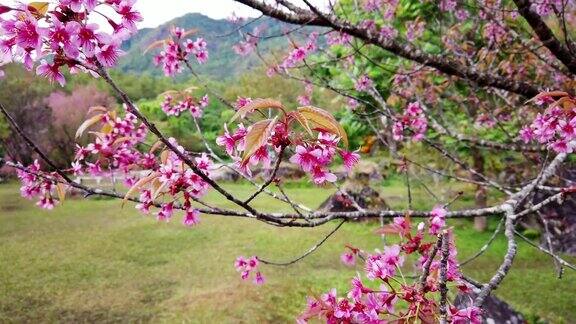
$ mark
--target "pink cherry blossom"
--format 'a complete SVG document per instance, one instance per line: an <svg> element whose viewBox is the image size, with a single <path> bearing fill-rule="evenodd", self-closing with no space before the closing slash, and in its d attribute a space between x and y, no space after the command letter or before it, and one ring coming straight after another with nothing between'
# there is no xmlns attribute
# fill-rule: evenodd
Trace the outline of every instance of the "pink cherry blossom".
<svg viewBox="0 0 576 324"><path fill-rule="evenodd" d="M96 49L95 54L98 61L101 64L106 67L112 67L116 65L120 56L124 52L119 49L119 41L116 39L108 39L106 43L102 46Z"/></svg>
<svg viewBox="0 0 576 324"><path fill-rule="evenodd" d="M453 307L450 308L451 324L464 324L468 323L473 324L478 324L482 323L482 312L480 308L473 306L472 306L459 310Z"/></svg>
<svg viewBox="0 0 576 324"><path fill-rule="evenodd" d="M368 76L364 74L358 79L355 85L355 89L358 91L365 91L370 90L373 86L373 82Z"/></svg>
<svg viewBox="0 0 576 324"><path fill-rule="evenodd" d="M133 9L134 3L135 5L136 0L122 0L116 7L116 12L121 15L122 19L122 26L127 29L133 32L137 31L136 24L144 19L139 12Z"/></svg>
<svg viewBox="0 0 576 324"><path fill-rule="evenodd" d="M200 214L198 210L191 208L193 209L188 209L185 213L184 217L183 222L184 225L190 227L196 225L200 222L199 215Z"/></svg>
<svg viewBox="0 0 576 324"><path fill-rule="evenodd" d="M404 257L400 255L401 249L399 245L394 245L390 246L385 246L383 252L372 255L367 258L365 267L366 273L367 278L372 280L377 279L387 280L391 276L395 275L397 267L401 267L404 261Z"/></svg>
<svg viewBox="0 0 576 324"><path fill-rule="evenodd" d="M360 158L360 155L356 152L349 151L343 150L339 150L338 152L342 158L345 168L349 171L351 171L355 165L359 162Z"/></svg>
<svg viewBox="0 0 576 324"><path fill-rule="evenodd" d="M343 253L340 258L343 264L344 264L348 266L354 266L356 262L355 254L353 253Z"/></svg>
<svg viewBox="0 0 576 324"><path fill-rule="evenodd" d="M260 263L256 255L249 258L246 258L242 256L238 256L234 263L234 266L237 272L240 272L243 280L247 280L251 273L255 273L254 282L256 285L260 285L264 284L265 280L263 276L259 270L258 272L259 264Z"/></svg>
<svg viewBox="0 0 576 324"><path fill-rule="evenodd" d="M157 214L157 220L160 221L169 221L171 218L174 212L174 202L169 202L171 203L163 204L161 209Z"/></svg>
<svg viewBox="0 0 576 324"><path fill-rule="evenodd" d="M306 172L310 172L314 166L318 163L318 161L322 156L322 152L319 148L312 149L314 148L307 148L303 146L299 145L295 149L296 153L290 158L290 162L297 164Z"/></svg>
<svg viewBox="0 0 576 324"><path fill-rule="evenodd" d="M257 285L263 285L265 283L265 279L263 275L259 271L255 273L254 283Z"/></svg>
<svg viewBox="0 0 576 324"><path fill-rule="evenodd" d="M445 224L445 217L447 213L446 209L442 206L437 206L432 210L431 214L429 232L431 235L435 235L439 234L441 229L444 228Z"/></svg>
<svg viewBox="0 0 576 324"><path fill-rule="evenodd" d="M64 76L60 71L60 66L56 65L55 63L51 64L47 63L46 60L42 60L41 64L37 67L36 72L39 75L46 77L52 82L57 82L62 86L64 86L66 82Z"/></svg>

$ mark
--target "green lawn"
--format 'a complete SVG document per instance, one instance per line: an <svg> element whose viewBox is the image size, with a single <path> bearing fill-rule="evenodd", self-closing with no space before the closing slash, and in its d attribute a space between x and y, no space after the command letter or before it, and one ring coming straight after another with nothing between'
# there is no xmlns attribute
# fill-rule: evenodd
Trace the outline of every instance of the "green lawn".
<svg viewBox="0 0 576 324"><path fill-rule="evenodd" d="M290 322L304 307L306 294L318 294L333 286L342 292L348 288L350 278L360 269L347 269L339 263L339 256L346 242L370 250L381 246L380 238L373 234L376 223L347 223L321 250L299 263L287 268L262 267L268 283L260 288L242 281L233 268L233 262L237 255L255 255L274 260L286 260L302 253L333 228L334 224L314 229L277 228L253 221L227 217L203 216L201 225L192 229L185 229L177 218L171 224L159 224L150 216L141 216L130 205L121 210L119 200L69 200L51 212L43 211L19 197L17 185L0 185L0 322L121 322L152 321L183 322ZM512 271L496 293L531 318L539 317L555 322L572 322L576 317L576 274L568 269L562 281L556 280L551 260L525 244L520 243L520 251ZM505 241L501 236L489 252L464 269L467 274L479 280L486 280L498 266L505 249ZM454 222L459 243L459 254L463 259L482 246L491 233L474 233L466 221ZM332 191L327 189L293 188L289 192L297 199L311 206L319 205ZM405 206L404 191L392 184L382 189L392 206ZM285 208L267 198L256 200L256 207L277 210ZM228 189L246 197L252 188L245 185L227 185ZM421 206L434 202L429 197L417 191L415 204ZM208 199L214 203L220 199L212 193ZM466 204L469 199L464 199L458 204Z"/></svg>

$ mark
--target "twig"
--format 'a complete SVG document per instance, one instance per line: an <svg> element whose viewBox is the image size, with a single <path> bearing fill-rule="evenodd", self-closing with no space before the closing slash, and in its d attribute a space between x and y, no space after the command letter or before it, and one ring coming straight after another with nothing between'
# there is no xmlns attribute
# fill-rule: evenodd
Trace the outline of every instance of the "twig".
<svg viewBox="0 0 576 324"><path fill-rule="evenodd" d="M425 287L426 283L430 270L431 265L437 253L441 247L444 239L444 234L439 234L437 238L436 244L434 246L423 267L423 272L421 276L419 281L420 287L420 291L423 291Z"/></svg>
<svg viewBox="0 0 576 324"><path fill-rule="evenodd" d="M481 307L488 296L502 281L508 273L517 252L517 244L514 238L514 225L512 217L513 209L509 208L506 212L505 227L505 234L508 240L508 248L504 259L498 270L488 283L484 284L474 302L474 306Z"/></svg>
<svg viewBox="0 0 576 324"><path fill-rule="evenodd" d="M486 243L482 246L478 252L477 252L472 256L466 260L459 264L459 267L462 267L471 262L483 254L489 247L496 238L500 231L504 222L504 217L498 224L495 230L491 236Z"/></svg>
<svg viewBox="0 0 576 324"><path fill-rule="evenodd" d="M513 230L515 234L526 242L533 247L550 256L556 261L562 265L566 267L576 271L576 266L566 261L554 253L534 243L529 239L516 230Z"/></svg>
<svg viewBox="0 0 576 324"><path fill-rule="evenodd" d="M447 284L447 270L449 254L449 247L450 241L448 233L445 231L443 235L442 246L442 253L440 263L440 276L439 280L440 300L439 304L440 322L441 324L447 323L447 295L448 291Z"/></svg>
<svg viewBox="0 0 576 324"><path fill-rule="evenodd" d="M346 221L347 220L344 220L341 222L330 232L321 240L302 255L292 260L283 262L274 262L259 258L257 259L263 263L268 265L281 266L287 266L295 263L303 259L314 252L334 234L335 234Z"/></svg>
<svg viewBox="0 0 576 324"><path fill-rule="evenodd" d="M254 199L266 188L275 180L277 172L281 163L283 156L284 151L286 146L282 146L278 154L276 162L272 172L268 180L258 188L258 190L252 194L249 198L244 201L245 204L248 204Z"/></svg>

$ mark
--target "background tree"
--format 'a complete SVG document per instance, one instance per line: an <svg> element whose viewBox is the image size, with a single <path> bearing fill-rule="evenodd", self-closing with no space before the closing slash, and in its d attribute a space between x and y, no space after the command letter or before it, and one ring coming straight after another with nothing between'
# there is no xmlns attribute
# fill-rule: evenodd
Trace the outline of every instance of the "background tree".
<svg viewBox="0 0 576 324"><path fill-rule="evenodd" d="M78 86L69 94L59 91L52 92L46 99L46 104L51 110L51 122L49 123L50 141L52 148L50 151L50 156L60 167L65 168L71 165L74 159L75 147L70 144L76 141L75 136L78 126L87 118L90 108L101 106L110 109L114 109L116 105L116 100L106 92L101 91L94 85Z"/></svg>

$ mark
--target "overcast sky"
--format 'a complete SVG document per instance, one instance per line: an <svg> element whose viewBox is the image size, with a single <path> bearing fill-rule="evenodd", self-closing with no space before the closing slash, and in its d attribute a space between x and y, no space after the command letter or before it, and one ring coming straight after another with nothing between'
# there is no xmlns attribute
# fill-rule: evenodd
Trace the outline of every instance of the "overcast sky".
<svg viewBox="0 0 576 324"><path fill-rule="evenodd" d="M145 18L140 27L155 27L174 18L178 17L191 12L198 12L206 15L212 18L220 19L229 17L235 11L237 16L256 16L257 12L247 7L232 0L139 0L135 5Z"/></svg>
<svg viewBox="0 0 576 324"><path fill-rule="evenodd" d="M144 21L139 27L155 27L176 17L178 17L190 12L198 12L217 19L228 18L234 12L239 16L243 17L248 16L257 16L258 12L251 9L244 5L238 3L232 0L139 0L135 6L140 10L144 17ZM313 4L321 6L327 3L327 0L311 0ZM292 0L294 4L305 5L299 0Z"/></svg>
<svg viewBox="0 0 576 324"><path fill-rule="evenodd" d="M258 12L247 7L232 0L137 0L136 7L143 15L144 21L137 25L141 28L146 27L155 27L172 19L193 12L198 12L216 19L229 18L234 11L237 16L243 17L250 16L257 16ZM328 0L311 0L312 3L321 7L328 3ZM302 0L291 0L292 3L304 6ZM0 0L0 3L14 3L16 0ZM32 0L20 0L20 2L32 2ZM267 0L270 4L271 0Z"/></svg>

